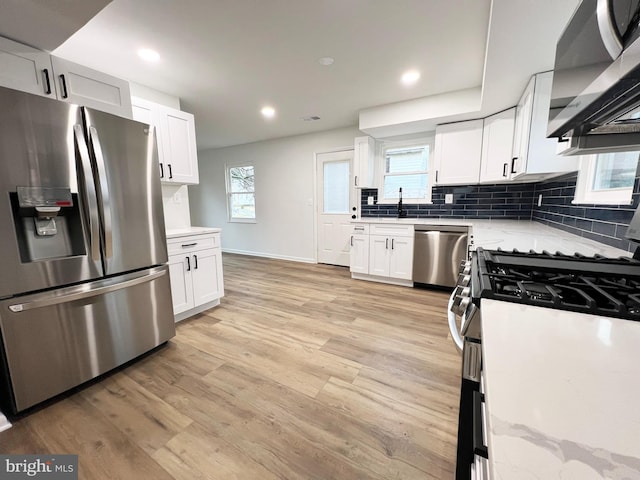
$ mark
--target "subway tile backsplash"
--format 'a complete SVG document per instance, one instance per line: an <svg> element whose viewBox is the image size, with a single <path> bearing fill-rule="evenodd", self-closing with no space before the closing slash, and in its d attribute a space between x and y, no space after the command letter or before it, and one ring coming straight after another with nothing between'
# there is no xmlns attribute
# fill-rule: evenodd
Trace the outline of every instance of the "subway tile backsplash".
<svg viewBox="0 0 640 480"><path fill-rule="evenodd" d="M531 211L533 202L535 185L530 183L519 184L502 184L459 186L438 186L433 188L432 199L433 204L403 204L403 209L407 211L407 218L450 218L473 219L531 219ZM361 216L366 217L397 217L397 204L377 204L377 189L363 189L361 195ZM445 204L445 194L453 194L453 204ZM367 205L368 196L374 196L374 205Z"/></svg>
<svg viewBox="0 0 640 480"><path fill-rule="evenodd" d="M572 203L576 188L577 172L537 183L502 184L461 186L443 186L433 187L432 204L402 204L408 218L506 219L533 220L587 238L631 252L635 250L636 245L625 239L624 235L637 206L640 202L640 174L636 173L632 205L603 205L581 204L577 205ZM397 217L397 204L377 204L377 189L361 189L361 217ZM453 194L453 204L444 204L446 194ZM374 205L367 205L368 197L373 197ZM542 204L538 206L538 196L542 194Z"/></svg>
<svg viewBox="0 0 640 480"><path fill-rule="evenodd" d="M577 172L569 175L538 183L535 188L531 219L565 231L631 252L635 251L636 244L625 239L624 235L640 200L640 178L637 172L635 181L631 205L610 205L572 204L576 186ZM538 195L542 195L542 206L537 206Z"/></svg>

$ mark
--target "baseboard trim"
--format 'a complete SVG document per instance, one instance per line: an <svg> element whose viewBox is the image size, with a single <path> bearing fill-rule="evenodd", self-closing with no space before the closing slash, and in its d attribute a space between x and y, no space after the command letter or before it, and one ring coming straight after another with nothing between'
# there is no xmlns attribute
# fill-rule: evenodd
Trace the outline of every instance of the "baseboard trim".
<svg viewBox="0 0 640 480"><path fill-rule="evenodd" d="M413 287L415 283L411 280L397 279L395 278L379 276L356 273L351 272L352 279L376 282L408 287Z"/></svg>
<svg viewBox="0 0 640 480"><path fill-rule="evenodd" d="M307 258L282 255L272 254L261 252L243 251L245 250L230 249L222 248L223 253L228 253L266 258L285 260L298 262L303 263L309 263L313 264L317 263L315 259L311 259Z"/></svg>
<svg viewBox="0 0 640 480"><path fill-rule="evenodd" d="M216 306L220 305L220 298L215 300L204 304L197 307L180 313L174 316L176 323L181 321L192 316L196 315Z"/></svg>

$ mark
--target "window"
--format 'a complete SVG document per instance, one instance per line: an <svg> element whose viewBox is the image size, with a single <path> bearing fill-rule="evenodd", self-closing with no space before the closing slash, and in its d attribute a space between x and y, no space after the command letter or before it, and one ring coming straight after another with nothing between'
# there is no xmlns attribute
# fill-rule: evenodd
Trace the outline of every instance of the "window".
<svg viewBox="0 0 640 480"><path fill-rule="evenodd" d="M226 184L227 189L229 221L238 222L255 222L255 179L253 166L235 166L228 167L226 171L227 175Z"/></svg>
<svg viewBox="0 0 640 480"><path fill-rule="evenodd" d="M402 188L402 198L404 203L429 203L431 199L431 184L429 176L429 160L432 149L429 142L417 145L388 147L383 149L383 170L381 203L396 203L400 196L400 188Z"/></svg>
<svg viewBox="0 0 640 480"><path fill-rule="evenodd" d="M349 214L350 174L350 159L337 161L325 161L323 165L323 213L328 214Z"/></svg>
<svg viewBox="0 0 640 480"><path fill-rule="evenodd" d="M608 204L627 204L631 203L633 189L638 161L640 157L640 152L617 152L588 156L581 158L575 197L573 203Z"/></svg>

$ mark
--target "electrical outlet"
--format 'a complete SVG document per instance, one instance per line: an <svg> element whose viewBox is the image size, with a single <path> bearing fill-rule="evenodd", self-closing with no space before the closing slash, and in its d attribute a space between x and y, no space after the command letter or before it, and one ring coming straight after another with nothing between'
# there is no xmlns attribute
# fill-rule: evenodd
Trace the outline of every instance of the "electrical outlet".
<svg viewBox="0 0 640 480"><path fill-rule="evenodd" d="M182 197L181 192L177 191L173 196L173 203L176 204L181 204L182 202Z"/></svg>
<svg viewBox="0 0 640 480"><path fill-rule="evenodd" d="M372 196L368 196L367 199L367 205L374 205L374 197Z"/></svg>
<svg viewBox="0 0 640 480"><path fill-rule="evenodd" d="M445 194L445 204L453 204L453 194L451 193L447 194Z"/></svg>
<svg viewBox="0 0 640 480"><path fill-rule="evenodd" d="M542 200L543 198L542 194L539 194L537 206L538 205L539 208L542 204Z"/></svg>

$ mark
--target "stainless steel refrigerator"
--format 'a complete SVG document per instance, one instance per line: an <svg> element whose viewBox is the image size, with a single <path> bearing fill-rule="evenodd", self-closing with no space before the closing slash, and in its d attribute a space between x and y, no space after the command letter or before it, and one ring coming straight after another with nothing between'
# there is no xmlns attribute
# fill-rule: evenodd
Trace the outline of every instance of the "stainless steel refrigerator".
<svg viewBox="0 0 640 480"><path fill-rule="evenodd" d="M167 261L167 255L155 134L148 125L87 108L0 87L0 329L1 341L0 378L0 408L15 413L37 404L129 361L163 343L175 335Z"/></svg>

